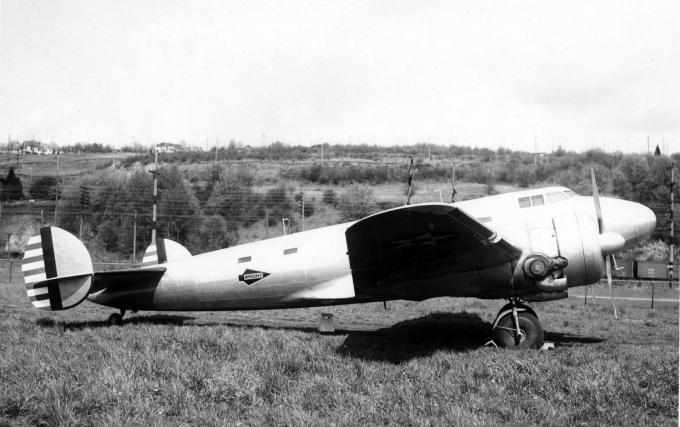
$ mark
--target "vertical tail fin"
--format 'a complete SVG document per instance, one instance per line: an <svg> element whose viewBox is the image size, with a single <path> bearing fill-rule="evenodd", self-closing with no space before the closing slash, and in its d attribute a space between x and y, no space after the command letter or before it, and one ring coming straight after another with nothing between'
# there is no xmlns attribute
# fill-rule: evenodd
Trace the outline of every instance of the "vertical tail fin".
<svg viewBox="0 0 680 427"><path fill-rule="evenodd" d="M82 302L88 294L92 284L93 268L89 253L83 244L72 234L62 229L55 227L42 227L39 235L31 237L26 246L22 266L22 270L28 298L34 307L46 310L60 310L70 308Z"/></svg>
<svg viewBox="0 0 680 427"><path fill-rule="evenodd" d="M191 257L191 254L185 247L178 243L169 239L160 238L156 238L156 242L151 244L145 251L141 267L160 264L167 262Z"/></svg>

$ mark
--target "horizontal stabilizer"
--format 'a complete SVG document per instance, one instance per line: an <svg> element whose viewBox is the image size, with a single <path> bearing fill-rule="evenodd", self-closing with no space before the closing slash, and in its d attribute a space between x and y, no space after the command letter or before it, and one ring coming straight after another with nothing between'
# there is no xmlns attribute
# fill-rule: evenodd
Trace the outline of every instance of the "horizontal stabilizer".
<svg viewBox="0 0 680 427"><path fill-rule="evenodd" d="M93 267L90 256L86 248L77 238L70 233L57 227L42 227L39 235L31 237L26 246L22 266L27 295L34 306L41 309L50 310L60 310L70 308L82 302L89 292L92 282Z"/></svg>
<svg viewBox="0 0 680 427"><path fill-rule="evenodd" d="M119 289L123 286L131 286L142 287L147 284L151 283L155 286L166 271L166 267L148 267L144 268L135 268L122 270L102 271L94 273L94 284L91 292L93 293L103 289Z"/></svg>

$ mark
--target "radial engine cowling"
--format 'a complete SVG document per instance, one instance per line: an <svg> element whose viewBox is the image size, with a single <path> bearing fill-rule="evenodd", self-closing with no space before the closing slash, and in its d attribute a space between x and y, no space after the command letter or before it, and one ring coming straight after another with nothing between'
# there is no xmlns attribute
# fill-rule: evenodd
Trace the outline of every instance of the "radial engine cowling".
<svg viewBox="0 0 680 427"><path fill-rule="evenodd" d="M578 212L554 216L554 224L560 255L568 260L568 266L564 269L568 282L569 287L581 286L597 282L602 277L604 270L604 262L600 242L598 226L596 220L587 214Z"/></svg>

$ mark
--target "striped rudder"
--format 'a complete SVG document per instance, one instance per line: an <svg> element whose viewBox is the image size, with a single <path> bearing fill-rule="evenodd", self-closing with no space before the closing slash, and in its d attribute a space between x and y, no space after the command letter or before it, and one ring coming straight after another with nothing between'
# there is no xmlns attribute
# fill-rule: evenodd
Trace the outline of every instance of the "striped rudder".
<svg viewBox="0 0 680 427"><path fill-rule="evenodd" d="M58 310L70 308L82 302L87 295L91 287L93 270L90 256L84 245L74 235L56 227L45 227L40 230L40 234L32 237L26 244L22 266L22 270L28 298L35 307L47 310Z"/></svg>

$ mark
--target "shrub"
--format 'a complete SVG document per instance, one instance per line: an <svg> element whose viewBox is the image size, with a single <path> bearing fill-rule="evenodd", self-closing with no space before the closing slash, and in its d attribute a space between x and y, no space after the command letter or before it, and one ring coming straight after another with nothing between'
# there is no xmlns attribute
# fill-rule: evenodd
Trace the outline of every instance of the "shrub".
<svg viewBox="0 0 680 427"><path fill-rule="evenodd" d="M338 208L340 211L342 218L347 221L360 219L368 215L377 211L378 207L372 190L356 185L351 187L340 196L338 203Z"/></svg>
<svg viewBox="0 0 680 427"><path fill-rule="evenodd" d="M280 186L270 189L266 194L263 202L266 209L268 209L268 222L267 226L278 223L283 218L290 218L292 213L293 206L293 202L287 191L285 184L281 184Z"/></svg>
<svg viewBox="0 0 680 427"><path fill-rule="evenodd" d="M56 178L52 177L41 177L32 183L29 190L30 195L34 199L49 199L54 197L54 189L56 185Z"/></svg>
<svg viewBox="0 0 680 427"><path fill-rule="evenodd" d="M314 214L314 199L310 198L304 198L304 217L308 217ZM302 209L303 201L304 194L301 192L297 192L294 196L295 205L296 213L299 215L300 210Z"/></svg>
<svg viewBox="0 0 680 427"><path fill-rule="evenodd" d="M332 189L328 189L323 192L322 197L322 203L334 207L336 207L338 202L336 192Z"/></svg>
<svg viewBox="0 0 680 427"><path fill-rule="evenodd" d="M233 223L228 223L221 215L212 215L204 219L199 230L199 234L201 242L201 246L204 251L210 251L228 247L236 244L239 238L237 228Z"/></svg>
<svg viewBox="0 0 680 427"><path fill-rule="evenodd" d="M20 178L15 175L14 168L10 167L9 171L5 179L0 179L2 183L2 189L0 199L3 201L15 200L19 200L23 198L23 187Z"/></svg>

